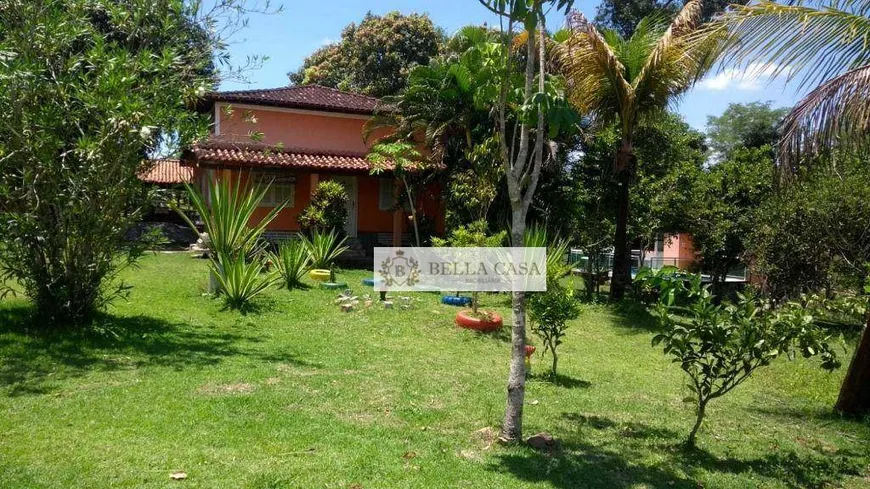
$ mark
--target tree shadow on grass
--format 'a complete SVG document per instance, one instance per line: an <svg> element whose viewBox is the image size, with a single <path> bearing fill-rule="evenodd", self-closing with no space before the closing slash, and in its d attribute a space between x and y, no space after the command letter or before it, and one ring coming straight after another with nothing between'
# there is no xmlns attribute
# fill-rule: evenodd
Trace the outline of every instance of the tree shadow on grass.
<svg viewBox="0 0 870 489"><path fill-rule="evenodd" d="M614 323L617 327L630 330L634 332L641 332L645 333L659 330L655 317L649 312L646 306L632 299L627 298L611 305L609 310L611 311L615 319Z"/></svg>
<svg viewBox="0 0 870 489"><path fill-rule="evenodd" d="M549 383L559 387L570 389L579 388L588 388L592 385L589 381L578 379L565 375L557 373L554 377L548 372L543 373L537 373L532 375L531 379L536 381Z"/></svg>
<svg viewBox="0 0 870 489"><path fill-rule="evenodd" d="M145 366L162 366L178 369L195 368L218 364L225 358L239 355L254 356L268 362L291 363L307 367L315 367L289 355L269 356L253 348L245 348L260 341L255 337L170 322L147 316L126 317L103 314L94 319L89 327L46 329L33 320L31 307L21 306L0 309L0 395L14 396L46 394L56 389L59 380L81 376L91 371L107 371L139 368Z"/></svg>
<svg viewBox="0 0 870 489"><path fill-rule="evenodd" d="M848 476L860 476L867 462L867 455L840 450L834 454L775 452L755 459L740 459L729 457L718 457L702 449L688 449L681 446L686 434L631 421L623 422L600 416L565 413L562 418L565 423L559 432L564 434L557 448L549 452L543 452L524 447L510 449L497 456L497 461L490 469L501 472L508 472L519 479L531 482L545 482L557 488L573 488L578 487L601 488L645 486L659 488L697 488L704 473L746 474L755 479L759 476L779 481L792 488L838 486Z"/></svg>

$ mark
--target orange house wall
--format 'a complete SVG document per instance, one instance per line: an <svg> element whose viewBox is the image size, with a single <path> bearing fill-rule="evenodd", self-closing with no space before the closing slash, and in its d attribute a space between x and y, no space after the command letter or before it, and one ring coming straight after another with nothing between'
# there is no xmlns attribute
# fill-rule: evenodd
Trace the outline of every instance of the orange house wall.
<svg viewBox="0 0 870 489"><path fill-rule="evenodd" d="M393 211L379 210L379 177L361 175L357 177L358 187L358 232L391 233L393 229ZM275 231L296 231L300 229L298 218L301 212L310 202L312 172L297 171L293 207L288 207L279 212L275 219L266 228ZM427 194L437 194L437 192L429 192L421 198L424 211L430 216L439 215L440 203ZM222 178L228 178L234 182L236 178L241 178L243 183L248 180L249 172L225 169L215 171ZM269 213L272 207L260 207L253 213L252 222L258 222ZM202 187L206 181L206 170L198 167L195 171L195 177ZM435 229L440 233L444 232L443 220L439 220ZM410 227L404 219L402 232L410 232ZM330 175L320 173L320 180L328 180Z"/></svg>
<svg viewBox="0 0 870 489"><path fill-rule="evenodd" d="M265 109L239 104L217 103L215 109L220 121L218 136L224 140L250 144L252 132L262 133L262 143L312 151L360 154L368 153L371 143L388 134L388 130L382 129L374 132L367 143L362 136L367 118L362 116L314 113L303 111L276 109ZM358 232L393 233L393 212L379 209L380 190L379 177L357 172L358 197L357 208ZM312 171L294 171L296 177L294 203L293 207L283 209L267 228L276 231L299 231L298 216L310 202ZM444 232L444 210L440 198L440 189L431 185L421 197L421 206L427 216L438 216L435 229L439 234ZM249 172L234 170L220 170L222 177L246 176ZM253 220L259 220L269 212L270 207L261 207L254 213ZM199 182L205 182L205 170L197 167L195 175ZM318 172L319 180L327 180L336 173L328 172ZM411 231L407 219L402 219L402 232Z"/></svg>
<svg viewBox="0 0 870 489"><path fill-rule="evenodd" d="M275 109L259 109L241 105L218 103L217 108L220 118L220 137L229 141L251 142L250 135L255 132L263 133L262 143L271 145L280 144L287 148L298 148L315 151L363 154L367 153L370 147L363 138L363 131L367 118L363 116L313 113ZM387 130L378 130L368 140L372 142L387 134ZM228 106L232 110L224 110Z"/></svg>

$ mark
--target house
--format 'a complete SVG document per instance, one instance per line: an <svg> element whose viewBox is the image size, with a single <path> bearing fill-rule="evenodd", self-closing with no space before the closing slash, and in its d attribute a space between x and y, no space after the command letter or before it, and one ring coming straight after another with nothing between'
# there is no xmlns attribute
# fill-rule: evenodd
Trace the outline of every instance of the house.
<svg viewBox="0 0 870 489"><path fill-rule="evenodd" d="M185 183L192 183L194 174L193 168L182 165L180 160L176 159L155 159L147 162L147 168L139 174L139 179L145 183L155 185L162 188L168 188L179 187Z"/></svg>
<svg viewBox="0 0 870 489"><path fill-rule="evenodd" d="M194 183L194 173L193 168L183 165L179 159L156 159L145 162L145 170L139 173L139 178L142 182L154 186L158 191L154 194L151 204L142 219L147 222L169 222L179 224L184 224L183 220L178 216L177 212L171 209L169 205L169 201L186 201L186 191L183 185Z"/></svg>
<svg viewBox="0 0 870 489"><path fill-rule="evenodd" d="M364 126L372 117L380 102L375 98L315 85L210 93L201 109L211 115L214 122L211 136L184 151L182 164L193 169L193 180L205 191L210 178L252 178L260 182L272 182L271 189L254 219L259 219L278 203L289 198L289 203L269 226L265 235L271 239L287 238L299 231L298 216L310 201L311 194L321 180L335 180L346 187L348 195L348 219L344 231L356 247L370 253L373 246L392 246L410 242L412 230L404 204L405 200L399 198L397 181L391 171L379 176L371 175L371 165L366 158L372 143L388 133L384 131L376 132L366 141L363 136ZM431 223L432 232L444 233L444 208L438 184L429 184L419 195L418 213Z"/></svg>

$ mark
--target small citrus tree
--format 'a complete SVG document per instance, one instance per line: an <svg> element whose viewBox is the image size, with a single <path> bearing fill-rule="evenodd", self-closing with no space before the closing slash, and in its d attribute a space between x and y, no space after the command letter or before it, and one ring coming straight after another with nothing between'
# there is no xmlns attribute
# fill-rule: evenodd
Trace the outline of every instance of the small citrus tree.
<svg viewBox="0 0 870 489"><path fill-rule="evenodd" d="M564 258L568 250L568 243L563 240L557 240L549 247L546 230L540 227L533 227L526 234L525 243L526 247L547 247L547 291L530 293L528 304L532 332L544 343L544 353L550 352L552 359L550 375L554 379L557 375L558 354L557 349L566 333L567 321L576 318L580 313L580 305L575 295L573 288L563 285L560 280L571 269L565 262Z"/></svg>
<svg viewBox="0 0 870 489"><path fill-rule="evenodd" d="M487 233L487 222L483 220L479 220L471 223L466 226L460 226L453 230L447 238L432 237L433 245L437 247L498 247L503 245L508 234L504 231L493 234ZM472 292L472 311L474 315L478 315L479 301L479 292Z"/></svg>
<svg viewBox="0 0 870 489"><path fill-rule="evenodd" d="M830 343L830 337L813 322L813 317L797 304L790 304L777 308L751 294L741 295L736 303L716 304L707 287L702 287L700 275L694 275L687 282L682 280L659 280L660 299L655 310L661 332L653 338L652 345L663 345L664 352L670 355L691 380L688 385L692 394L686 400L696 405L696 421L686 441L687 446L694 446L697 434L704 420L709 402L725 395L749 378L757 369L770 365L772 361L782 356L793 358L799 352L805 357L821 356L823 368L831 370L839 367L840 363ZM648 280L650 276L646 275L640 280Z"/></svg>

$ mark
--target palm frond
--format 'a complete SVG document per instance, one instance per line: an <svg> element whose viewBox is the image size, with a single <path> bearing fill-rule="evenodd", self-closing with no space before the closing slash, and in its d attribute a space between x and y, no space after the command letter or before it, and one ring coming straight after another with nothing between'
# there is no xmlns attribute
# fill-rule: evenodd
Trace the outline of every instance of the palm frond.
<svg viewBox="0 0 870 489"><path fill-rule="evenodd" d="M735 7L718 18L705 29L706 36L722 38L720 48L723 64L747 68L754 66L756 75L786 76L789 81L798 79L800 90L813 85L870 63L870 0L832 0L818 3L819 9L799 2L792 4L780 4L764 0L755 4Z"/></svg>
<svg viewBox="0 0 870 489"><path fill-rule="evenodd" d="M573 12L569 19L570 37L555 48L555 55L567 78L566 88L569 100L581 113L586 114L600 126L612 121L616 114L625 115L632 113L635 99L633 89L624 76L625 68L608 42L589 20L580 12ZM625 125L625 118L621 117Z"/></svg>
<svg viewBox="0 0 870 489"><path fill-rule="evenodd" d="M681 10L657 41L647 57L641 71L633 81L633 85L638 92L643 94L643 102L652 109L666 106L687 90L709 70L713 62L712 51L713 43L712 39L704 43L692 42L692 36L697 30L702 14L702 0L690 0Z"/></svg>
<svg viewBox="0 0 870 489"><path fill-rule="evenodd" d="M870 66L864 66L827 81L811 92L795 106L782 123L783 138L781 144L780 160L782 169L792 172L796 170L801 159L820 155L831 149L857 149L867 145L870 132Z"/></svg>

